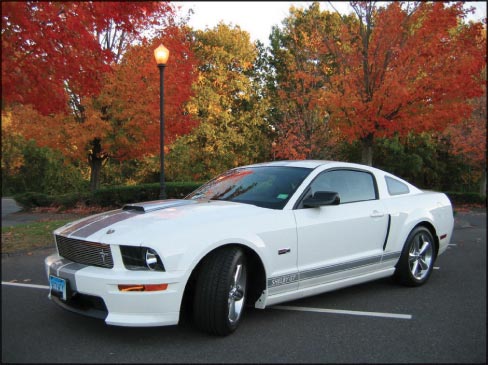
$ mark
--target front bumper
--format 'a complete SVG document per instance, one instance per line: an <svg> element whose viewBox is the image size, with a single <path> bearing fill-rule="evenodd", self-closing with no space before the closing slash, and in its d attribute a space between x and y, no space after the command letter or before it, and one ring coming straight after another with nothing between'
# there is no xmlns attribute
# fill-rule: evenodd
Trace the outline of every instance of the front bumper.
<svg viewBox="0 0 488 365"><path fill-rule="evenodd" d="M70 294L65 302L49 294L49 298L64 308L81 314L104 319L106 323L110 325L143 327L148 326L159 326L174 325L178 323L182 298L185 286L184 273L180 272L169 273L163 272L130 271L125 269L116 268L110 269L88 266L72 262L56 254L45 258L45 265L47 276L52 275L65 279L68 284ZM121 283L122 285L141 284L168 284L167 290L146 292L132 292L120 291L118 287Z"/></svg>

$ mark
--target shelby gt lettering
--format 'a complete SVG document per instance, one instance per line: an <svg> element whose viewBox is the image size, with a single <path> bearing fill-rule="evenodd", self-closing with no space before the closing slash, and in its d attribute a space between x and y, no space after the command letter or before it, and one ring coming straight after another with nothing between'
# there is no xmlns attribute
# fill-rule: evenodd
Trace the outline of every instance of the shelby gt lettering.
<svg viewBox="0 0 488 365"><path fill-rule="evenodd" d="M260 308L393 275L401 283L411 286L423 285L431 274L436 257L447 249L453 229L453 214L450 200L442 193L421 190L401 179L378 169L357 164L328 161L285 161L252 165L233 169L215 178L185 198L127 204L123 208L89 217L66 225L54 231L57 253L46 258L45 265L50 287L50 299L68 310L103 319L107 324L125 326L160 326L177 324L183 315L191 315L198 328L213 334L226 335L237 329L246 305Z"/></svg>

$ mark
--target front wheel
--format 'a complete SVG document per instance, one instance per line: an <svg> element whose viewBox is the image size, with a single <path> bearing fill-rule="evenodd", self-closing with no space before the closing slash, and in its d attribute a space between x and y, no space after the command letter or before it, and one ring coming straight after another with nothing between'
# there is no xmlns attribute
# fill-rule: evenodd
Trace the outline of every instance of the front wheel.
<svg viewBox="0 0 488 365"><path fill-rule="evenodd" d="M242 250L236 247L231 247L227 248L223 248L212 253L206 258L198 275L196 285L193 309L194 320L197 326L204 331L211 334L224 336L233 332L239 325L245 305L247 284L247 273L246 258Z"/></svg>
<svg viewBox="0 0 488 365"><path fill-rule="evenodd" d="M429 230L424 227L417 227L412 231L408 237L396 268L395 275L399 282L408 286L419 286L425 283L428 279L432 271L435 258L435 253L434 240Z"/></svg>

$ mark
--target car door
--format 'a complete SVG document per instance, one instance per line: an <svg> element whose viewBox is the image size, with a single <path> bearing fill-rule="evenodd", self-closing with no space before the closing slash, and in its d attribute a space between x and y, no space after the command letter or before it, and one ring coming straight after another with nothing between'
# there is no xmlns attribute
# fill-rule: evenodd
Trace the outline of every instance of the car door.
<svg viewBox="0 0 488 365"><path fill-rule="evenodd" d="M385 239L388 227L388 217L378 197L378 191L374 175L368 171L348 169L325 170L315 178L310 185L302 200L309 196L317 191L331 191L338 192L341 200L339 205L322 206L317 208L304 208L300 202L294 212L297 225L298 251L299 288L305 288L361 274L372 270L380 263Z"/></svg>

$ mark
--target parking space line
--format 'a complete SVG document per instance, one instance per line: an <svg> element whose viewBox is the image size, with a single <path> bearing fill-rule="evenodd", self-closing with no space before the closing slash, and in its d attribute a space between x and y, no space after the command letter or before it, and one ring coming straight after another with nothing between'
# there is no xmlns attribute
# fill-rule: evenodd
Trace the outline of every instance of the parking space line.
<svg viewBox="0 0 488 365"><path fill-rule="evenodd" d="M412 319L412 315L406 314L385 313L377 312L354 311L346 310L327 309L319 308L300 307L294 306L272 306L271 309L292 310L296 311L313 312L324 313L341 314L362 316L379 317L387 318L406 319Z"/></svg>
<svg viewBox="0 0 488 365"><path fill-rule="evenodd" d="M435 270L439 270L441 268L439 267L435 267L434 265L433 269Z"/></svg>
<svg viewBox="0 0 488 365"><path fill-rule="evenodd" d="M40 289L49 289L49 286L32 284L27 284L8 282L3 282L2 280L2 285L14 286L23 287L33 288Z"/></svg>

